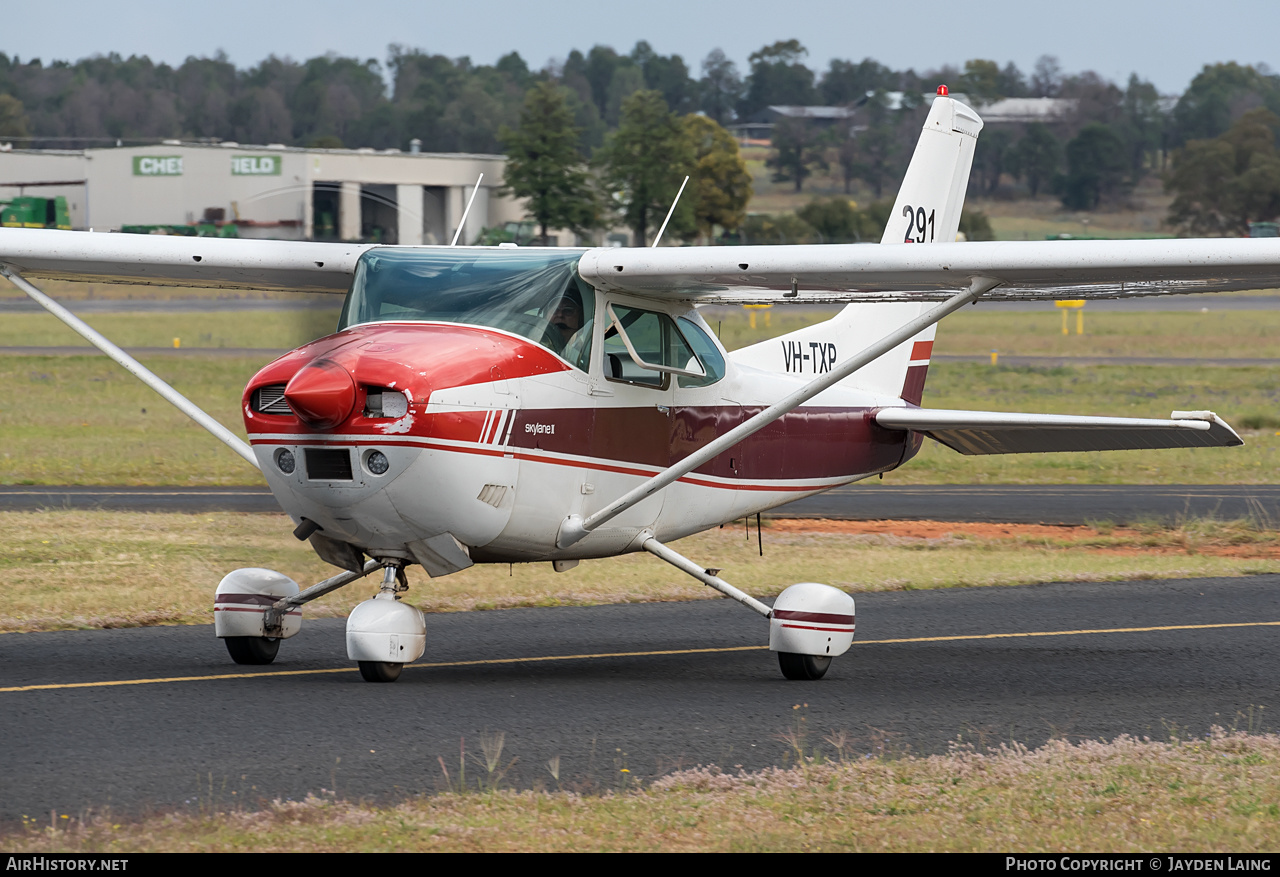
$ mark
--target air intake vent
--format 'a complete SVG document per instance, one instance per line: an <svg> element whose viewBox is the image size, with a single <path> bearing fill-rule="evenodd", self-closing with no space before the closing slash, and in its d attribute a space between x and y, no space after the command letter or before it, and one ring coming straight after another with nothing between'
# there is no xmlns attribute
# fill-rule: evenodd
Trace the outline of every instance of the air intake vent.
<svg viewBox="0 0 1280 877"><path fill-rule="evenodd" d="M477 497L480 501L490 505L496 508L500 508L507 494L508 488L505 486L494 484L486 484L482 489Z"/></svg>
<svg viewBox="0 0 1280 877"><path fill-rule="evenodd" d="M251 406L255 412L280 415L289 415L293 414L284 397L285 384L276 384L258 388L252 395Z"/></svg>
<svg viewBox="0 0 1280 877"><path fill-rule="evenodd" d="M352 468L350 452L345 449L324 449L306 448L305 453L308 480L327 481L352 480Z"/></svg>

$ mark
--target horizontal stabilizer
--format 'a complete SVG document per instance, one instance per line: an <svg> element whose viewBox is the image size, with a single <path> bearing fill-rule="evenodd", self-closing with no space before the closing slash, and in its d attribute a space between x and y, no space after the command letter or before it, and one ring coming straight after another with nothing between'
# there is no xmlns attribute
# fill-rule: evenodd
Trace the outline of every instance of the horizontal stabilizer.
<svg viewBox="0 0 1280 877"><path fill-rule="evenodd" d="M919 432L965 455L1149 449L1184 447L1218 447L1242 445L1244 441L1224 422L1210 411L1174 411L1168 420L905 408L882 408L875 416L877 423L884 428Z"/></svg>

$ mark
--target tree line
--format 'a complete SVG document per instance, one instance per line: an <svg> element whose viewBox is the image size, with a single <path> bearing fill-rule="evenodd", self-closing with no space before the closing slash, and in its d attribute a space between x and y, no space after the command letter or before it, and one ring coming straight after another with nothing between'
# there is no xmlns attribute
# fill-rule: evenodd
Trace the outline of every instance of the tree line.
<svg viewBox="0 0 1280 877"><path fill-rule="evenodd" d="M984 58L924 72L893 70L875 61L832 60L824 71L809 67L803 44L785 39L751 53L744 71L716 48L693 70L679 54L663 55L641 40L627 54L599 45L534 70L515 52L489 65L393 45L385 62L328 55L301 61L273 57L239 70L224 56L189 58L177 67L113 54L47 64L0 54L0 137L20 145L47 147L149 142L171 138L320 147L408 148L415 139L424 151L512 153L529 127L530 101L556 100L561 128L573 134L560 145L573 186L593 182L600 193L562 227L576 227L617 207L631 227L652 233L686 170L696 179L689 203L672 219L674 233L686 237L738 230L747 217L736 206L745 184L723 126L756 117L772 105L854 107L851 123L821 128L806 119L783 119L774 126L769 164L775 180L802 188L815 172L838 172L848 193L859 182L878 199L891 194L909 159L932 88L944 82L979 107L1009 97L1065 97L1068 109L1042 123L989 127L980 138L970 187L974 194L998 194L1002 187L1034 197L1052 191L1068 209L1090 210L1123 200L1146 175L1160 175L1177 199L1170 220L1186 233L1239 234L1249 220L1275 219L1280 193L1271 165L1277 147L1275 117L1280 115L1280 77L1264 68L1229 64L1207 65L1178 99L1165 98L1136 74L1122 87L1092 72L1066 74L1052 57L1042 57L1029 73ZM661 186L619 172L626 150L658 150L667 173ZM674 138L670 144L639 137L651 122Z"/></svg>

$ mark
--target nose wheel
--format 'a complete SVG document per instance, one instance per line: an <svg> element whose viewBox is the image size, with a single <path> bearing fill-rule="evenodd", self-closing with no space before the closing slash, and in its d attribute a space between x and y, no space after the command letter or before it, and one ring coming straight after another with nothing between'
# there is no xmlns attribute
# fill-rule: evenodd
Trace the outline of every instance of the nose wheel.
<svg viewBox="0 0 1280 877"><path fill-rule="evenodd" d="M376 596L357 605L348 617L346 635L348 657L357 662L362 677L366 682L389 683L398 679L404 664L417 660L425 651L425 619L419 610L400 601L400 594L409 588L404 580L403 565L388 563L384 569L383 583Z"/></svg>

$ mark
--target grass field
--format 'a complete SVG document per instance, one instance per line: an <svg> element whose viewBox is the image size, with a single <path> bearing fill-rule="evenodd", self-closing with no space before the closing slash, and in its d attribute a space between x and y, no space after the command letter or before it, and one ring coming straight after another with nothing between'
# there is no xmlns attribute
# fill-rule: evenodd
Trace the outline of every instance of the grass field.
<svg viewBox="0 0 1280 877"><path fill-rule="evenodd" d="M172 347L176 337L183 348L255 348L289 350L332 332L337 324L339 309L296 311L206 311L161 313L115 312L83 314L83 319L120 347ZM52 316L42 313L8 313L0 323L0 347L63 346L81 346L92 352L92 345Z"/></svg>
<svg viewBox="0 0 1280 877"><path fill-rule="evenodd" d="M1018 584L1048 581L1099 581L1253 574L1280 572L1280 534L1253 525L1193 521L1176 528L1026 528L997 533L956 525L904 536L802 522L778 522L763 532L765 557L740 526L717 529L680 541L679 551L723 567L725 578L753 595L772 597L789 581L824 581L856 594L873 591ZM277 569L306 586L334 573L291 534L292 523L283 516L218 513L196 515L69 511L37 513L0 513L0 530L6 537L0 552L0 631L99 628L211 622L213 589L226 571L250 565ZM437 580L413 573L408 600L428 612L533 606L580 605L720 598L714 592L646 554L584 562L572 571L557 575L548 564L483 565ZM306 616L343 617L377 588L371 579L307 605Z"/></svg>
<svg viewBox="0 0 1280 877"><path fill-rule="evenodd" d="M1108 366L1041 368L936 363L931 367L924 402L932 407L1162 417L1177 409L1211 408L1247 435L1245 448L967 458L930 442L913 462L886 477L888 483L1270 483L1278 477L1280 413L1274 370L1261 367ZM86 357L0 356L0 484L232 485L261 483L258 474L105 357L87 353ZM949 318L939 329L935 353L1052 355L1280 357L1280 311L1142 312L1087 313L1085 335L1061 335L1058 312L986 312L971 307ZM126 345L165 346L165 339L182 335L188 345L284 348L309 339L330 326L327 314L268 311L259 313L89 314L89 322ZM244 384L271 356L151 356L145 363L223 422L240 431L239 399ZM774 309L752 329L743 310L718 311L711 321L731 350L824 318L824 311ZM79 338L48 316L18 313L0 322L0 344L69 344Z"/></svg>
<svg viewBox="0 0 1280 877"><path fill-rule="evenodd" d="M750 774L705 767L673 773L639 789L619 770L614 788L593 789L591 794L560 790L556 759L540 766L547 791L505 792L483 762L471 766L481 785L450 792L442 774L441 793L383 807L345 800L325 789L301 801L250 801L213 788L187 809L134 822L113 820L111 813L41 814L0 839L0 845L14 852L411 851L495 852L660 851L889 851L1061 853L1065 851L1269 853L1280 840L1280 736L1217 729L1204 739L1141 740L1124 737L1111 742L1051 742L1032 752L1014 744L984 750L960 743L948 755L886 757L883 741L814 723L808 730L806 705L797 703L794 723L779 732L793 748L795 766Z"/></svg>
<svg viewBox="0 0 1280 877"><path fill-rule="evenodd" d="M1084 308L1085 334L1077 335L1074 311L1069 318L1070 335L1061 334L1061 312L1046 304L1040 311L1005 312L966 307L940 325L934 353L987 355L994 348L1005 354L1068 356L1149 356L1239 358L1280 358L1280 310L1215 310L1213 296L1205 296L1204 312L1092 312ZM184 347L291 349L332 331L338 319L338 308L312 311L196 312L154 313L88 313L84 320L123 347L170 347L176 336ZM834 315L836 309L775 307L757 314L757 329L750 328L748 313L740 309L717 309L708 315L711 328L719 330L722 342L731 350L795 330ZM80 336L44 313L7 314L0 324L0 346L81 346L92 349Z"/></svg>

